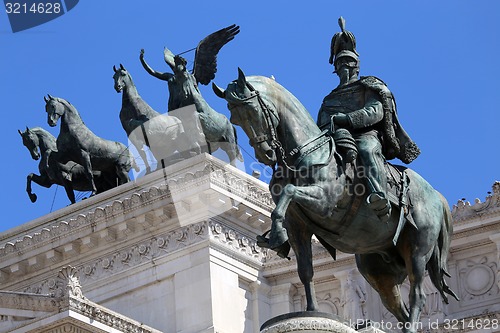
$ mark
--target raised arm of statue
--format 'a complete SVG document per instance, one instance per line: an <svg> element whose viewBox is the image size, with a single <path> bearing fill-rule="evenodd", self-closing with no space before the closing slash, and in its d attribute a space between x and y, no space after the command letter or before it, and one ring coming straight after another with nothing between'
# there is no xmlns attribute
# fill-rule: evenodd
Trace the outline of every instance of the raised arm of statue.
<svg viewBox="0 0 500 333"><path fill-rule="evenodd" d="M144 49L141 49L140 56L140 60L142 65L147 72L151 75L159 79L167 81L172 77L175 75L167 72L163 73L159 72L152 69L147 63L144 58L144 53L145 53Z"/></svg>

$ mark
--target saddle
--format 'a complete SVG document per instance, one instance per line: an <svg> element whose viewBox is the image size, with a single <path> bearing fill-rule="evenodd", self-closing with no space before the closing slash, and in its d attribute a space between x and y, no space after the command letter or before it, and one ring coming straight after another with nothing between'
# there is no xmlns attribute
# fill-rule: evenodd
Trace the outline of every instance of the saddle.
<svg viewBox="0 0 500 333"><path fill-rule="evenodd" d="M418 229L413 219L411 212L412 203L411 202L411 194L409 185L410 181L406 172L407 167L396 165L386 162L385 164L385 168L387 183L386 196L393 208L398 208L400 212L397 227L393 237L393 244L396 245L397 241L404 226L408 221L414 228ZM345 221L353 217L362 201L361 196L356 196L350 205L346 214L343 219ZM355 162L351 164L341 164L343 171L352 179L355 167ZM363 178L358 178L357 182L363 182Z"/></svg>

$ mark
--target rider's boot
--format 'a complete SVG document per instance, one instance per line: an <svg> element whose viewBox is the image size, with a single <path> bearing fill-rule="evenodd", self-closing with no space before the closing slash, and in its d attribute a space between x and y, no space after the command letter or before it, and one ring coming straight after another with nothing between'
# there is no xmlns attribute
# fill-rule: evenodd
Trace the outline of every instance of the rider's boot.
<svg viewBox="0 0 500 333"><path fill-rule="evenodd" d="M374 212L379 218L382 222L386 222L389 220L391 213L391 205L389 201L383 192L373 192L368 196L366 200L368 205Z"/></svg>

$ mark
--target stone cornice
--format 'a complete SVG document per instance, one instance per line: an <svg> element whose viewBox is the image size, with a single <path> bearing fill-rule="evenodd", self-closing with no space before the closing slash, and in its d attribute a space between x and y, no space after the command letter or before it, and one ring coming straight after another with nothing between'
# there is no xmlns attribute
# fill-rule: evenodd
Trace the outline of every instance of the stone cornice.
<svg viewBox="0 0 500 333"><path fill-rule="evenodd" d="M6 291L0 291L0 308L4 308L16 310L24 310L46 312L53 312L58 311L61 305L60 299L55 297L54 295L43 295L37 294L16 292Z"/></svg>
<svg viewBox="0 0 500 333"><path fill-rule="evenodd" d="M240 202L248 201L266 211L271 211L274 205L266 184L227 164L207 154L202 154L174 165L165 169L165 172L158 171L144 177L65 208L61 209L66 214L58 215L50 214L35 221L37 224L30 223L0 234L0 255L4 255L6 248L13 247L17 250L40 240L40 238L58 236L62 233L66 233L78 226L94 224L116 216L125 214L142 207L147 207L156 201L198 187L202 184L211 184L239 197ZM64 222L58 219L64 217Z"/></svg>
<svg viewBox="0 0 500 333"><path fill-rule="evenodd" d="M106 308L88 300L80 298L70 297L68 299L68 309L76 312L86 317L101 323L120 332L135 333L163 333L160 331L152 328Z"/></svg>
<svg viewBox="0 0 500 333"><path fill-rule="evenodd" d="M210 242L210 246L236 260L257 269L262 266L266 252L256 245L256 241L252 240L246 235L217 221L203 221L144 239L137 243L76 266L74 274L86 285L102 279L116 275L130 269L138 268L142 265L159 261L176 252L204 242ZM38 294L42 293L51 294L59 294L56 290L59 286L56 279L48 278L38 284L31 285L23 288L23 292Z"/></svg>
<svg viewBox="0 0 500 333"><path fill-rule="evenodd" d="M236 231L221 223L214 221L210 221L209 226L210 238L212 247L234 259L258 269L263 265L268 251L259 247L253 238Z"/></svg>
<svg viewBox="0 0 500 333"><path fill-rule="evenodd" d="M231 215L231 211L226 211L236 223L240 223L248 230L269 222L267 217L272 209L272 200L265 184L209 155L201 155L189 160L195 160L190 167L172 171L166 179L161 171L147 176L140 181L148 186L139 192L123 192L120 198L105 202L86 212L76 209L63 220L53 222L41 223L38 230L34 233L16 237L11 235L11 241L0 243L0 282L8 282L14 275L31 271L35 272L42 268L66 260L66 264L82 252L92 250L99 244L101 252L111 250L117 242L127 238L129 242L136 238L143 238L143 230L149 230L153 233L161 233L161 230L179 228L179 216L183 211L185 204L187 210L184 215L184 225L194 214L190 207L193 196L198 205L216 206L220 196L229 196L237 201L244 212L252 212L258 222L251 222L247 215ZM259 256L259 251L250 246L249 236L241 237L238 251L249 251L246 255ZM195 206L196 212L206 215L207 209ZM134 186L133 190L138 190L142 186ZM37 230L33 225L30 230ZM78 208L79 203L73 206Z"/></svg>

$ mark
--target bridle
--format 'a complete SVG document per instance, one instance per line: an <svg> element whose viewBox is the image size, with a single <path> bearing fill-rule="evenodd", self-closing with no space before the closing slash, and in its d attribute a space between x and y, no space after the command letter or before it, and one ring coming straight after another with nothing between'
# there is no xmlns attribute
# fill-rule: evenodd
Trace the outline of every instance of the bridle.
<svg viewBox="0 0 500 333"><path fill-rule="evenodd" d="M275 118L278 123L280 119L278 116L264 101L260 95L259 91L254 88L249 82L246 82L246 86L250 91L250 96L242 98L238 97L238 102L244 103L256 98L263 114L268 129L268 133L260 134L249 138L250 144L252 146L259 144L265 141L270 141L270 145L271 149L276 150L278 149L281 155L285 156L286 154L282 145L278 138L274 124L272 118ZM230 111L237 106L229 106Z"/></svg>
<svg viewBox="0 0 500 333"><path fill-rule="evenodd" d="M64 107L64 104L62 102L55 98L52 99L52 100L54 111L52 112L60 117L62 117L64 114L64 112L60 113L57 112L58 108L53 104L56 103L56 102L63 105Z"/></svg>
<svg viewBox="0 0 500 333"><path fill-rule="evenodd" d="M272 120L273 116L279 123L280 118L272 108L267 105L260 95L258 90L257 90L248 82L245 83L250 92L250 96L243 98L239 98L239 101L243 102L247 102L255 98L256 98L263 113L268 129L269 134L261 134L250 138L250 144L253 146L262 142L267 141L271 141L270 148L279 152L280 160L287 169L292 172L300 172L294 165L290 166L287 161L288 157L292 158L297 154L301 152L303 156L299 155L299 159L324 145L326 143L331 141L331 137L327 136L328 132L326 129L317 136L309 140L302 145L294 148L287 154L281 142L278 138L275 127ZM306 150L303 149L318 140L320 140L320 142ZM229 109L235 108L230 106Z"/></svg>

